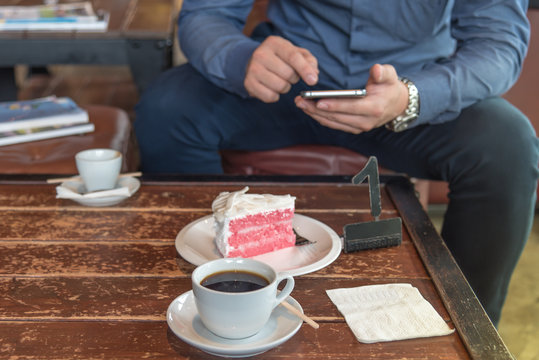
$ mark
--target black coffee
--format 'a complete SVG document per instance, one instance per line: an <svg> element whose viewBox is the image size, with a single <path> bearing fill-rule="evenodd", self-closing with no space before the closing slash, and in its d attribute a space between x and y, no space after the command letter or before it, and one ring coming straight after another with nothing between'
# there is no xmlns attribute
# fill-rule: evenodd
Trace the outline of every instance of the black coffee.
<svg viewBox="0 0 539 360"><path fill-rule="evenodd" d="M245 292L257 290L266 286L269 284L268 280L260 275L245 271L226 271L212 274L203 279L200 284L205 287L216 291L237 293L238 292Z"/></svg>

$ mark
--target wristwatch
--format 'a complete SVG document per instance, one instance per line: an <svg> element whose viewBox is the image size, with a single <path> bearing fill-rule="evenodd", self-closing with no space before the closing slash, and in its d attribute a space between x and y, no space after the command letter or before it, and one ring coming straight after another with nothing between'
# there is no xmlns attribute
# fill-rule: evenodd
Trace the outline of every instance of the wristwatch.
<svg viewBox="0 0 539 360"><path fill-rule="evenodd" d="M412 81L406 78L400 78L399 80L403 82L408 88L408 105L403 115L400 115L386 124L385 127L390 130L396 132L400 132L408 128L408 127L414 120L418 118L419 114L419 109L420 105L419 100L419 94L417 88Z"/></svg>

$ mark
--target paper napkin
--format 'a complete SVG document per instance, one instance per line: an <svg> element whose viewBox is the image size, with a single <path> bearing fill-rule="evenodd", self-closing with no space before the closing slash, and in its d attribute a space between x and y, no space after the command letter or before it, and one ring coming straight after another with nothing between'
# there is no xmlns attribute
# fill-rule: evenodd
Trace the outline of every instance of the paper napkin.
<svg viewBox="0 0 539 360"><path fill-rule="evenodd" d="M82 194L71 188L67 186L60 185L56 187L57 194L56 198L71 199L91 199L108 197L117 196L121 196L128 197L131 195L128 186L113 189Z"/></svg>
<svg viewBox="0 0 539 360"><path fill-rule="evenodd" d="M418 290L410 284L386 284L384 285L374 285L351 288L332 289L326 291L331 300L343 315L359 342L370 343L425 337L448 335L454 332L439 315L429 302L425 300Z"/></svg>

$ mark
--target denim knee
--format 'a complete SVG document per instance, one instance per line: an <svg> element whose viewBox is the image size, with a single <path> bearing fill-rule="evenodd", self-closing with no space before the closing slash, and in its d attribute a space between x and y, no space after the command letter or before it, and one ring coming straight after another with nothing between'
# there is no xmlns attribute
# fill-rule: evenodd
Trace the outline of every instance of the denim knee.
<svg viewBox="0 0 539 360"><path fill-rule="evenodd" d="M496 98L486 100L465 111L462 116L461 125L457 127L456 132L462 133L456 141L461 141L461 152L456 156L454 161L460 161L464 172L453 176L459 181L474 181L479 186L490 188L494 191L502 191L512 196L517 193L524 194L531 194L535 191L539 174L538 168L539 158L539 142L534 130L529 121L523 114L503 99Z"/></svg>
<svg viewBox="0 0 539 360"><path fill-rule="evenodd" d="M196 95L197 85L191 80L198 75L189 73L195 71L191 66L184 66L171 69L160 75L144 93L135 108L136 116L134 127L139 147L142 170L150 172L184 172L185 169L175 168L173 164L180 164L179 158L183 149L187 151L189 147L196 143L206 141L195 127L204 105L197 101L200 97Z"/></svg>
<svg viewBox="0 0 539 360"><path fill-rule="evenodd" d="M135 108L136 114L135 125L135 129L145 130L140 132L141 137L149 136L145 131L167 133L178 121L182 114L198 107L196 103L196 98L193 94L193 90L186 78L187 74L185 74L189 68L185 69L178 67L169 70L161 74L142 95L138 103Z"/></svg>

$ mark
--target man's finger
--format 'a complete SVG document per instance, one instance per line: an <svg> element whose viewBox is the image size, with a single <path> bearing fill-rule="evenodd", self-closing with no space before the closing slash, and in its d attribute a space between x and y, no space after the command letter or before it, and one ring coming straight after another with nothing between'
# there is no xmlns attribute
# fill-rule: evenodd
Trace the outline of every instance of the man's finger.
<svg viewBox="0 0 539 360"><path fill-rule="evenodd" d="M291 84L287 81L274 73L268 72L265 76L258 79L258 82L270 90L276 93L284 94L288 92L291 88Z"/></svg>
<svg viewBox="0 0 539 360"><path fill-rule="evenodd" d="M309 85L315 85L318 81L318 70L316 58L307 50L295 46L288 42L287 44L278 48L276 54L285 62L292 67L302 80Z"/></svg>
<svg viewBox="0 0 539 360"><path fill-rule="evenodd" d="M248 87L246 86L248 92L250 96L254 97L266 103L271 103L275 102L279 100L279 94L276 92L268 88L264 85L257 81L253 81Z"/></svg>

